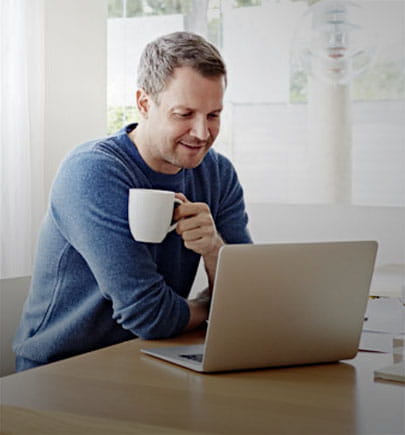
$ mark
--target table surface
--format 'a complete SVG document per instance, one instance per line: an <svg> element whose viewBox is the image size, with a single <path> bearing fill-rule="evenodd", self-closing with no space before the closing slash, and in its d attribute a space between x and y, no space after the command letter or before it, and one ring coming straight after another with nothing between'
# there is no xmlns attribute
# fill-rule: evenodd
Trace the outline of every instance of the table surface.
<svg viewBox="0 0 405 435"><path fill-rule="evenodd" d="M338 363L215 374L201 374L140 354L140 348L153 345L175 345L203 342L204 331L196 331L170 340L147 342L136 339L66 360L1 378L1 427L4 433L56 434L61 433L111 434L183 434L223 433L231 434L404 434L405 384L375 380L373 370L392 363L392 354L360 352L355 359Z"/></svg>

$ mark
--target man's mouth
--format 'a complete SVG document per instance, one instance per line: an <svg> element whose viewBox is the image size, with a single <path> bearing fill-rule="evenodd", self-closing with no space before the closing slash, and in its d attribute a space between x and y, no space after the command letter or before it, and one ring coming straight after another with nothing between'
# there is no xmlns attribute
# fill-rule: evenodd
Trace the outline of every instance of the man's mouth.
<svg viewBox="0 0 405 435"><path fill-rule="evenodd" d="M191 150L198 150L204 147L204 145L202 144L190 144L180 141L180 144L185 147Z"/></svg>

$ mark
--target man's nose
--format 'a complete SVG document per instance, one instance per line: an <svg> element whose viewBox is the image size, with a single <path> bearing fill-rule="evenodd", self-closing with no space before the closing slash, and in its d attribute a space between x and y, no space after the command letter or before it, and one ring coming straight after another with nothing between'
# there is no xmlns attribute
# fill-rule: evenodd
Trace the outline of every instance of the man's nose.
<svg viewBox="0 0 405 435"><path fill-rule="evenodd" d="M202 117L195 117L193 120L192 128L191 129L190 134L194 137L202 141L208 140L210 134L208 126L207 119L206 118L201 116Z"/></svg>

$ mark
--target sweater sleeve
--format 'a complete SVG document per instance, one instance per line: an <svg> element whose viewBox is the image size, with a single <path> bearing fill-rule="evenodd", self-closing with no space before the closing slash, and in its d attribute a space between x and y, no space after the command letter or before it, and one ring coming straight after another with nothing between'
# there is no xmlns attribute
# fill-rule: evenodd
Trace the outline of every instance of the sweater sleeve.
<svg viewBox="0 0 405 435"><path fill-rule="evenodd" d="M215 218L217 228L225 242L229 244L244 243L253 243L248 228L248 216L246 210L243 194L243 189L239 182L237 174L229 160L223 156L218 155L219 160L218 163L220 178L220 182L219 203L217 212Z"/></svg>
<svg viewBox="0 0 405 435"><path fill-rule="evenodd" d="M53 218L62 234L84 259L94 276L102 295L112 303L113 317L122 327L143 338L149 339L169 337L181 332L189 321L189 309L186 301L167 285L163 277L158 271L153 255L153 249L146 244L137 242L132 238L128 223L128 191L134 184L124 165L112 156L98 151L87 151L72 156L63 164L53 186L51 196L51 210Z"/></svg>

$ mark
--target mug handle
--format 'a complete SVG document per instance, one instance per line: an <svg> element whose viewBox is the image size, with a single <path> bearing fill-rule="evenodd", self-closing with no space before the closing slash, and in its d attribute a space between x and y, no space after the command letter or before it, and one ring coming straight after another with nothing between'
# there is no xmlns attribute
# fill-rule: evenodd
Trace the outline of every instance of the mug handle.
<svg viewBox="0 0 405 435"><path fill-rule="evenodd" d="M168 229L167 232L168 233L172 231L176 228L178 222L173 223ZM181 205L179 204L183 204L183 201L177 198L174 198L174 205L176 204Z"/></svg>

